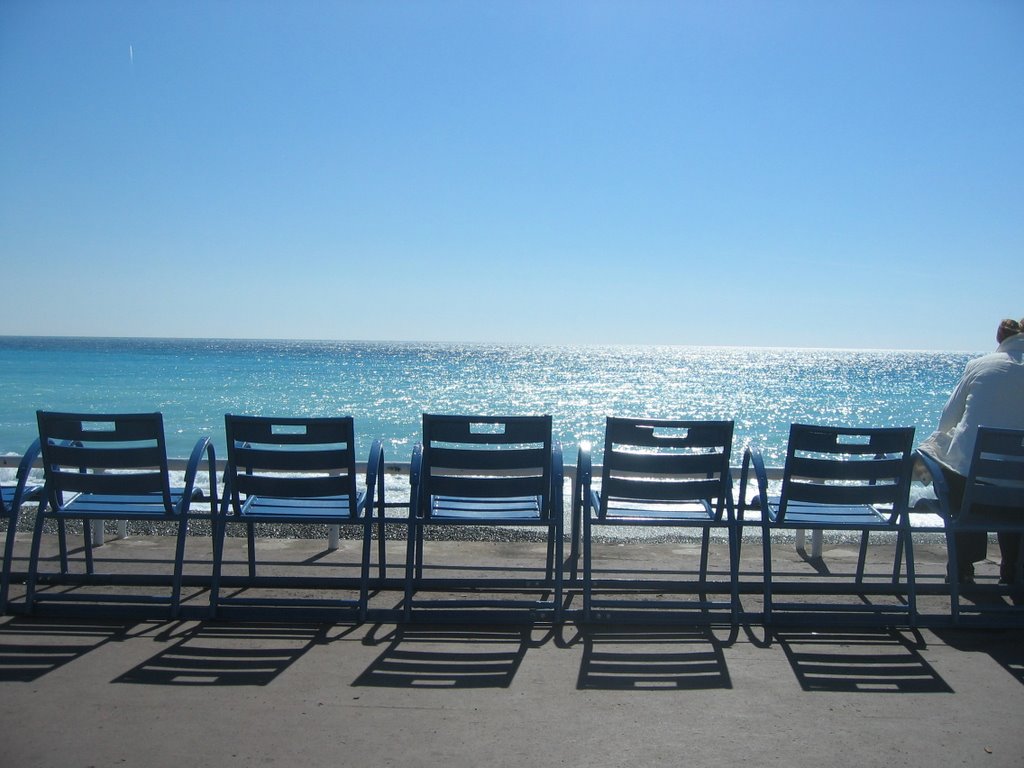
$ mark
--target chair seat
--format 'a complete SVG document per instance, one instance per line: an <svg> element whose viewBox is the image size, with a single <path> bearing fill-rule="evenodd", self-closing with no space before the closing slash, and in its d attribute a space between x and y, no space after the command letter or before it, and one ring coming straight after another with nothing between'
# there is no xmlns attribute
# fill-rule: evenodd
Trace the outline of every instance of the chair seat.
<svg viewBox="0 0 1024 768"><path fill-rule="evenodd" d="M44 486L34 484L25 486L22 497L22 501L28 501L37 500L41 495ZM8 486L0 487L0 496L2 496L3 503L6 507L10 507L13 503L17 488L13 486Z"/></svg>
<svg viewBox="0 0 1024 768"><path fill-rule="evenodd" d="M232 515L227 519L273 522L288 522L294 520L300 520L305 523L341 524L347 522L360 522L364 515L353 517L351 513L350 497L346 494L333 496L309 498L252 496L247 498L243 504L239 515ZM357 497L357 510L362 510L364 494L360 493Z"/></svg>
<svg viewBox="0 0 1024 768"><path fill-rule="evenodd" d="M779 510L779 499L770 499L768 505L770 520L773 525L808 528L825 527L832 529L847 528L861 530L867 527L892 528L890 521L891 513L887 510L879 510L868 505L820 505L803 502L788 502L784 520L780 523L776 520Z"/></svg>
<svg viewBox="0 0 1024 768"><path fill-rule="evenodd" d="M475 524L514 522L519 524L532 522L547 523L541 516L542 502L539 496L484 498L436 496L431 498L430 518L434 520L454 523L465 522Z"/></svg>
<svg viewBox="0 0 1024 768"><path fill-rule="evenodd" d="M681 504L634 503L609 501L606 515L592 518L592 524L645 525L699 524L703 522L716 522L716 513L707 501L697 501ZM595 499L595 509L599 508L599 504Z"/></svg>
<svg viewBox="0 0 1024 768"><path fill-rule="evenodd" d="M91 494L79 494L63 505L62 509L49 512L50 516L78 519L152 519L157 518L170 519L178 516L168 516L161 494L125 495ZM178 507L184 495L184 488L171 489L171 501L174 506ZM192 500L202 499L203 495L200 489L195 489L192 494Z"/></svg>

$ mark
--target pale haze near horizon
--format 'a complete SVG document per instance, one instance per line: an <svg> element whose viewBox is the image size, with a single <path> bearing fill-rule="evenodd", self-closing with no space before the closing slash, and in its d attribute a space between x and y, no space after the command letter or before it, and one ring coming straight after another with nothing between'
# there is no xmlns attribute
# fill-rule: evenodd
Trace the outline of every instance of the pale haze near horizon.
<svg viewBox="0 0 1024 768"><path fill-rule="evenodd" d="M4 265L0 334L729 345L989 350L999 318L1024 316L1020 274L1024 253L1024 4L1012 2L394 2L8 2L0 5L0 250Z"/></svg>

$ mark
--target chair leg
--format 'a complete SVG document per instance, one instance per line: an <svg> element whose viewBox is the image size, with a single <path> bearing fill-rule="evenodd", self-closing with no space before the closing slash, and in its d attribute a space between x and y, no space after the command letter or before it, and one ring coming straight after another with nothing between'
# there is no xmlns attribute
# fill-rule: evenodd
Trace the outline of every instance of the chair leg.
<svg viewBox="0 0 1024 768"><path fill-rule="evenodd" d="M734 628L739 625L739 546L740 528L735 525L730 525L727 532L728 536L730 561L730 579L731 623Z"/></svg>
<svg viewBox="0 0 1024 768"><path fill-rule="evenodd" d="M424 555L424 543L425 531L423 525L414 526L416 531L415 570L416 579L423 579Z"/></svg>
<svg viewBox="0 0 1024 768"><path fill-rule="evenodd" d="M562 618L563 604L563 580L564 576L562 566L564 553L563 530L562 525L554 525L553 532L555 552L555 560L556 566L553 573L554 581L554 621L560 622Z"/></svg>
<svg viewBox="0 0 1024 768"><path fill-rule="evenodd" d="M17 516L12 514L8 520L4 552L4 557L2 569L2 575L0 575L0 615L4 615L6 612L9 590L13 557L13 553L17 523Z"/></svg>
<svg viewBox="0 0 1024 768"><path fill-rule="evenodd" d="M869 541L869 532L866 530L862 532L855 581L859 584L863 582L864 573ZM897 551L899 551L899 544L897 544Z"/></svg>
<svg viewBox="0 0 1024 768"><path fill-rule="evenodd" d="M766 523L762 528L763 567L762 565L763 577L763 622L767 627L772 623L772 559L771 548L770 529Z"/></svg>
<svg viewBox="0 0 1024 768"><path fill-rule="evenodd" d="M85 552L86 572L91 576L94 572L93 541L91 521L83 520L83 536Z"/></svg>
<svg viewBox="0 0 1024 768"><path fill-rule="evenodd" d="M916 565L914 559L912 536L908 524L907 530L904 535L904 543L906 567L906 578L908 597L908 609L910 625L914 629L917 625ZM898 569L893 578L898 579Z"/></svg>
<svg viewBox="0 0 1024 768"><path fill-rule="evenodd" d="M955 532L951 531L947 523L946 533L947 545L947 576L950 592L950 613L952 621L956 625L959 621L959 574L957 565L956 537Z"/></svg>
<svg viewBox="0 0 1024 768"><path fill-rule="evenodd" d="M699 584L703 591L706 587L706 577L709 559L710 533L710 527L704 527L702 534L702 544L700 564Z"/></svg>
<svg viewBox="0 0 1024 768"><path fill-rule="evenodd" d="M592 585L592 526L588 514L583 520L582 548L583 552L582 582L583 604L583 621L591 621Z"/></svg>
<svg viewBox="0 0 1024 768"><path fill-rule="evenodd" d="M416 568L416 543L419 533L415 529L419 527L411 519L408 524L407 541L403 611L403 617L406 622L411 618L411 607L413 591L413 581Z"/></svg>
<svg viewBox="0 0 1024 768"><path fill-rule="evenodd" d="M379 508L379 517L377 534L378 540L378 569L379 579L383 582L386 578L387 571L386 554L386 533L385 510L382 504Z"/></svg>
<svg viewBox="0 0 1024 768"><path fill-rule="evenodd" d="M358 610L359 620L365 622L368 606L370 562L373 523L372 510L367 509L363 528L364 532L363 536L362 557L360 569L360 586Z"/></svg>
<svg viewBox="0 0 1024 768"><path fill-rule="evenodd" d="M211 617L216 617L219 595L219 589L222 567L224 540L226 533L226 522L222 516L217 516L213 522L213 564L210 587L210 609Z"/></svg>
<svg viewBox="0 0 1024 768"><path fill-rule="evenodd" d="M579 539L581 534L581 520L583 504L578 494L574 493L572 501L570 524L570 553L568 562L570 569L570 579L575 581L577 577L577 571L579 567L580 547Z"/></svg>
<svg viewBox="0 0 1024 768"><path fill-rule="evenodd" d="M38 572L38 564L44 521L44 511L41 504L36 517L30 553L28 572L26 580L25 603L27 613L31 614L34 610L35 598L35 590Z"/></svg>
<svg viewBox="0 0 1024 768"><path fill-rule="evenodd" d="M181 594L186 540L188 529L188 518L183 514L179 522L175 552L174 571L170 607L170 617L175 620L178 616L180 611Z"/></svg>
<svg viewBox="0 0 1024 768"><path fill-rule="evenodd" d="M57 520L58 532L58 540L60 559L60 571L62 575L67 575L69 571L67 537L66 524L65 519L61 518Z"/></svg>
<svg viewBox="0 0 1024 768"><path fill-rule="evenodd" d="M556 567L555 549L553 537L549 532L546 550L546 558L545 579L549 581L553 580L553 572ZM561 569L562 565L560 559L557 564L557 568Z"/></svg>
<svg viewBox="0 0 1024 768"><path fill-rule="evenodd" d="M255 578L256 574L255 543L255 524L250 521L247 525L248 562L248 572L250 578Z"/></svg>

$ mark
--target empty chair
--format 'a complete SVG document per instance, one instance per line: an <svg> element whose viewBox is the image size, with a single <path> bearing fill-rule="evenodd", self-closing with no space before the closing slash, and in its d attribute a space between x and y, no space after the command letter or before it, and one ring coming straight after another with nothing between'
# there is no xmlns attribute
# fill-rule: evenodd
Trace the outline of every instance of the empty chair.
<svg viewBox="0 0 1024 768"><path fill-rule="evenodd" d="M592 620L595 609L698 609L711 619L710 611L727 610L730 621L735 624L738 607L738 584L735 517L731 485L730 462L733 433L733 422L613 418L607 418L600 490L592 490L590 446L581 446L573 502L579 510L573 520L574 542L582 521L583 575L583 619ZM628 568L629 578L597 579L594 575L592 542L597 528L662 527L700 530L702 543L696 581L685 582L677 572L672 578L653 579L648 569L644 574ZM727 536L729 557L728 581L711 586L708 581L709 546L711 530L720 529ZM686 600L594 597L594 587L611 591L642 593L658 592L691 593L695 599ZM709 598L711 592L725 591L725 601ZM677 620L692 615L676 613ZM615 568L625 569L618 559Z"/></svg>
<svg viewBox="0 0 1024 768"><path fill-rule="evenodd" d="M953 508L944 475L934 457L923 451L916 452L931 473L947 540L948 570L947 580L950 585L951 618L958 622L962 610L983 613L988 622L994 614L1008 611L1015 612L1017 621L1024 612L1007 604L982 601L972 606L961 605L959 580L956 565L957 534L979 532L1000 534L1004 558L1016 556L1012 568L1003 569L1006 587L995 591L1020 591L1024 558L1024 430L1000 429L982 426L978 428L960 508Z"/></svg>
<svg viewBox="0 0 1024 768"><path fill-rule="evenodd" d="M763 553L764 622L772 623L774 610L841 612L843 620L852 620L854 615L885 624L894 623L894 616L912 624L917 619L913 553L907 511L912 465L913 428L851 428L791 424L780 496L770 497L762 454L749 446L745 451L742 465L738 521L744 521L747 482L751 467L756 474ZM774 584L771 541L771 532L781 529L836 531L861 534L860 550L854 584L836 584L836 578L819 573L819 579ZM897 543L891 579L881 583L864 581L868 540L870 532L894 533ZM895 595L896 601L886 604L870 602L823 603L817 600L789 604L773 602L775 591L803 594ZM904 584L899 579L903 554L906 560Z"/></svg>
<svg viewBox="0 0 1024 768"><path fill-rule="evenodd" d="M21 459L15 478L15 484L0 486L0 515L7 523L6 537L0 585L0 616L6 612L17 526L22 502L41 500L43 485L29 483L29 474L33 464L39 454L39 442L37 438L30 446Z"/></svg>
<svg viewBox="0 0 1024 768"><path fill-rule="evenodd" d="M310 609L331 612L352 610L362 619L367 610L372 523L375 500L380 513L381 567L383 571L383 453L379 441L374 442L369 453L365 490L358 491L354 421L351 417L300 418L243 416L225 415L227 450L223 512L215 528L213 583L211 587L211 608L215 616L223 607L234 606L258 617L269 608ZM359 526L361 541L357 580L321 576L256 576L255 524L259 523L345 525ZM224 542L228 523L246 524L248 543L248 577L240 581L243 587L342 589L355 582L356 599L221 596Z"/></svg>
<svg viewBox="0 0 1024 768"><path fill-rule="evenodd" d="M551 416L475 416L423 414L423 443L414 449L410 473L411 486L404 609L406 618L411 616L415 591L432 589L495 591L516 590L524 592L542 589L546 595L534 600L455 598L441 601L417 600L415 606L424 607L532 609L547 612L557 620L562 615L563 475L561 447L552 440ZM533 528L543 532L547 544L543 578L490 578L480 573L462 578L453 575L429 580L424 578L424 531L431 526L470 526ZM484 563L482 570L494 570Z"/></svg>
<svg viewBox="0 0 1024 768"><path fill-rule="evenodd" d="M41 503L35 526L26 591L26 609L31 612L39 603L56 601L153 604L167 605L171 617L179 613L185 546L189 520L200 515L211 520L217 508L215 454L208 436L197 440L187 465L183 488L171 488L162 415L158 413L132 414L77 414L39 411L37 417L45 481L45 505ZM84 525L86 575L97 576L94 571L90 523L97 520L166 522L177 532L172 575L169 580L152 574L128 574L104 575L103 583L143 586L170 581L170 596L158 595L81 593L77 590L37 592L41 541L46 517L62 522L76 519ZM209 511L195 512L192 505L204 496L195 478L205 455L210 481ZM95 580L76 578L69 573L68 554L61 535L60 574L46 574L47 582L81 583Z"/></svg>

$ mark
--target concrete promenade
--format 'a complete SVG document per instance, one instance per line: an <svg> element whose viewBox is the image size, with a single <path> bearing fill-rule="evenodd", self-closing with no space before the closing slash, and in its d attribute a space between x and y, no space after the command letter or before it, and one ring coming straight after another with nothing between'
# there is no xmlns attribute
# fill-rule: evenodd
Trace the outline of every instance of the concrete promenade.
<svg viewBox="0 0 1024 768"><path fill-rule="evenodd" d="M374 766L734 766L1024 766L1024 631L955 629L889 630L780 628L770 634L755 621L744 622L734 636L727 626L608 624L451 624L338 623L123 620L10 616L0 620L0 766ZM677 563L682 570L692 567L694 544L599 545L598 558L619 567ZM261 559L324 568L352 561L354 543L345 539L337 552L325 552L322 541L260 541ZM118 570L170 554L165 536L111 541L97 551L98 569ZM515 568L522 554L538 554L534 545L441 542L432 546L440 562L459 553ZM775 567L787 574L848 571L856 548L827 545L822 562L812 563L780 543ZM744 610L757 612L756 573L760 547L749 541L743 554ZM944 551L923 541L917 548L923 582L939 586ZM189 573L202 570L208 540L189 541ZM382 614L401 600L401 594L386 589L370 602ZM892 552L872 546L870 566L879 570ZM942 595L923 596L924 610L942 613ZM397 566L402 560L401 542L393 542L388 556ZM712 552L712 569L720 574L724 547ZM204 592L192 587L186 605L203 603ZM19 541L16 568L23 567L26 542ZM998 566L990 561L978 569L983 580ZM232 539L230 551L237 561L241 543ZM578 595L570 585L569 606L578 605Z"/></svg>

